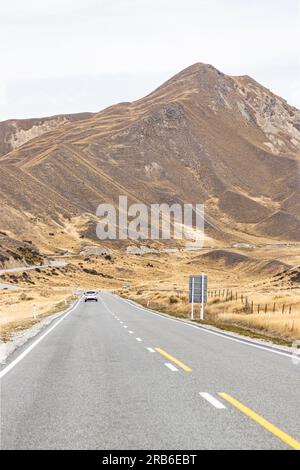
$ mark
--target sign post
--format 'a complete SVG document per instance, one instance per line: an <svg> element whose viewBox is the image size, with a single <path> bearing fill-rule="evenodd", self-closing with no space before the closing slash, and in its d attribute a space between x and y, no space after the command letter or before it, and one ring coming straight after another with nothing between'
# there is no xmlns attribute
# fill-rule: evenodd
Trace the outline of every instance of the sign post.
<svg viewBox="0 0 300 470"><path fill-rule="evenodd" d="M204 273L202 273L201 291L201 310L200 319L203 320L204 320Z"/></svg>
<svg viewBox="0 0 300 470"><path fill-rule="evenodd" d="M207 301L207 287L208 283L207 280L207 276L203 273L200 275L191 275L189 278L189 301L192 305L191 306L191 320L194 320L194 303L201 303L200 319L204 321L204 306Z"/></svg>
<svg viewBox="0 0 300 470"><path fill-rule="evenodd" d="M191 320L194 320L194 277L192 280L192 305L191 316Z"/></svg>

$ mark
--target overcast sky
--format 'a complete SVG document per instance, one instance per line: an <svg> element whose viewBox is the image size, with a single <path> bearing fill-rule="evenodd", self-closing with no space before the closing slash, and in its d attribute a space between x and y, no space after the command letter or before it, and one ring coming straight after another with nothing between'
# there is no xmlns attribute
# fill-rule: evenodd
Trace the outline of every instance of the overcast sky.
<svg viewBox="0 0 300 470"><path fill-rule="evenodd" d="M86 111L97 111L116 102L133 100L144 96L180 70L196 62L210 63L227 74L251 76L300 109L300 2L295 0L0 0L0 120Z"/></svg>

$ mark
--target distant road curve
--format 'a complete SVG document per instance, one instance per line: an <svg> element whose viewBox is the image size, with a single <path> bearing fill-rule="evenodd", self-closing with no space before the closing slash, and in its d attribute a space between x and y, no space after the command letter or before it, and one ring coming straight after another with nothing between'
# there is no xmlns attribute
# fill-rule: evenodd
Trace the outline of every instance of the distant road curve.
<svg viewBox="0 0 300 470"><path fill-rule="evenodd" d="M0 270L0 275L8 273L14 273L18 272L23 271L33 270L37 268L42 269L46 269L52 267L64 267L68 264L66 262L62 262L54 261L47 264L41 265L23 266L12 268L4 269ZM1 284L0 282L0 290L11 290L19 288L19 286L11 284Z"/></svg>
<svg viewBox="0 0 300 470"><path fill-rule="evenodd" d="M68 264L67 263L62 261L52 261L54 262L50 262L47 264L39 265L23 266L12 268L4 269L0 270L0 275L8 273L12 273L29 270L33 270L37 268L43 269L51 267L64 267Z"/></svg>
<svg viewBox="0 0 300 470"><path fill-rule="evenodd" d="M0 284L0 291L1 289L4 290L13 290L18 288L18 286L10 284Z"/></svg>

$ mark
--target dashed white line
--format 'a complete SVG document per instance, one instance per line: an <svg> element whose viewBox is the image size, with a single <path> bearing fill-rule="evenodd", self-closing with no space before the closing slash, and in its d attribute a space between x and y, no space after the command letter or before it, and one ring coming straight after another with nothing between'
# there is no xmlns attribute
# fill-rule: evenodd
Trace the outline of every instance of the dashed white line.
<svg viewBox="0 0 300 470"><path fill-rule="evenodd" d="M129 334L133 334L133 331L129 330L128 331Z"/></svg>
<svg viewBox="0 0 300 470"><path fill-rule="evenodd" d="M123 321L120 321L120 324L123 324Z"/></svg>
<svg viewBox="0 0 300 470"><path fill-rule="evenodd" d="M135 339L139 342L143 341L142 340L142 339L138 337Z"/></svg>
<svg viewBox="0 0 300 470"><path fill-rule="evenodd" d="M201 396L216 408L219 409L226 409L226 405L225 407L220 401L215 398L210 394L206 392L199 392L200 396Z"/></svg>
<svg viewBox="0 0 300 470"><path fill-rule="evenodd" d="M169 368L170 370L176 372L174 371L178 371L178 370L173 364L169 363L165 363L165 366Z"/></svg>
<svg viewBox="0 0 300 470"><path fill-rule="evenodd" d="M149 347L146 348L149 352L154 353L155 353L155 350L153 348Z"/></svg>
<svg viewBox="0 0 300 470"><path fill-rule="evenodd" d="M122 326L126 329L129 328L125 325Z"/></svg>

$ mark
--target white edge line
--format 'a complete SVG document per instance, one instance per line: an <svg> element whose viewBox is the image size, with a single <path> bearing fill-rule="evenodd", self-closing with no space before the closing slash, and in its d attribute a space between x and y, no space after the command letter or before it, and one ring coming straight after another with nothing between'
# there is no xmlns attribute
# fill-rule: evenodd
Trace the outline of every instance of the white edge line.
<svg viewBox="0 0 300 470"><path fill-rule="evenodd" d="M171 321L176 322L181 324L198 330L206 333L215 335L227 340L244 344L244 345L248 346L267 351L269 352L287 357L290 359L292 358L292 353L286 353L282 351L278 351L268 347L266 347L237 338L231 337L215 331L209 330L205 328L200 325L198 326L192 325L183 321L170 318L162 314L156 312L152 312L151 310L141 307L132 302L127 300L120 297L120 299L126 302L135 308L144 311L161 318Z"/></svg>
<svg viewBox="0 0 300 470"><path fill-rule="evenodd" d="M48 334L52 331L71 313L76 309L82 297L81 297L71 309L66 313L57 321L43 334L37 339L26 349L14 360L3 369L0 372L0 379L2 378L13 368L33 350Z"/></svg>
<svg viewBox="0 0 300 470"><path fill-rule="evenodd" d="M172 365L174 364L169 363L165 363L165 366L169 368L170 370L174 372L177 371L179 370L174 366Z"/></svg>
<svg viewBox="0 0 300 470"><path fill-rule="evenodd" d="M206 400L212 405L216 408L219 409L226 409L226 406L218 400L215 398L210 394L206 392L199 392L200 396Z"/></svg>

